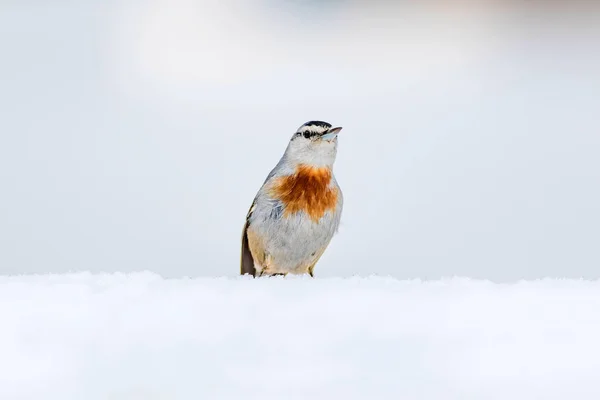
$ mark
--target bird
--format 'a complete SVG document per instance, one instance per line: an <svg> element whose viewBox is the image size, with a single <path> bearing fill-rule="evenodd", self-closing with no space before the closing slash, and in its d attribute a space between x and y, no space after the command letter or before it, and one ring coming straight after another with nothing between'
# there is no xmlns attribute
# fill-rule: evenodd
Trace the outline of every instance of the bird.
<svg viewBox="0 0 600 400"><path fill-rule="evenodd" d="M343 194L333 172L333 166L337 155L338 135L343 127L333 127L330 123L322 121L308 121L300 126L292 135L280 160L267 176L255 197L246 216L242 236L240 274L256 277L282 275L308 275L313 278L315 266L329 245L334 235L338 232L343 206Z"/></svg>

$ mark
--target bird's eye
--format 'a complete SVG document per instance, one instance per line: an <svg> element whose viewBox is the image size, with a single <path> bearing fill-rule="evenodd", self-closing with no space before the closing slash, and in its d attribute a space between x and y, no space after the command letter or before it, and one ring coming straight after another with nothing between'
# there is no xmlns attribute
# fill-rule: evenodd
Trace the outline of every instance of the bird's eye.
<svg viewBox="0 0 600 400"><path fill-rule="evenodd" d="M309 138L311 135L310 131L304 131L303 135L305 138Z"/></svg>

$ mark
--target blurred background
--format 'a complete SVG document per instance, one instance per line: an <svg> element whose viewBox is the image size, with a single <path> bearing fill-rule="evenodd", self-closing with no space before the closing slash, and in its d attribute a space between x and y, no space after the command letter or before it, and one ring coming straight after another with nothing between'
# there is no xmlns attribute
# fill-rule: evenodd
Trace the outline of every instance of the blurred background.
<svg viewBox="0 0 600 400"><path fill-rule="evenodd" d="M345 205L341 227L316 269L317 276L385 275L429 279L458 275L502 281L548 277L600 278L600 7L591 2L327 1L273 0L7 1L0 4L0 274L133 271L150 270L166 277L238 275L242 224L254 195L283 152L292 133L307 120L320 119L343 127L334 171L344 193Z"/></svg>

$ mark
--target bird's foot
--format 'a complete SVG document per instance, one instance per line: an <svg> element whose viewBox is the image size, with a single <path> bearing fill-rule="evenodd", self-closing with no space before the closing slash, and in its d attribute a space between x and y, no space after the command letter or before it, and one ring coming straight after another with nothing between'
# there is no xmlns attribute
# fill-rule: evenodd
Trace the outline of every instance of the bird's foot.
<svg viewBox="0 0 600 400"><path fill-rule="evenodd" d="M284 277L288 274L286 273L270 273L264 270L262 270L258 276L260 277L264 276L265 277L284 276Z"/></svg>

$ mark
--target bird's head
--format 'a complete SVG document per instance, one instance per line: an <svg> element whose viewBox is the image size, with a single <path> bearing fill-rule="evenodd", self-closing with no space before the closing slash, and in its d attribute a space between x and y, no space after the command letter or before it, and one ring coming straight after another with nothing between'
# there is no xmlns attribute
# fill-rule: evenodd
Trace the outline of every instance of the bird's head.
<svg viewBox="0 0 600 400"><path fill-rule="evenodd" d="M297 131L292 135L286 151L286 158L293 163L310 165L315 167L330 166L334 163L337 151L337 135L341 131L341 127L332 128L331 124L321 121L309 121L299 127Z"/></svg>

